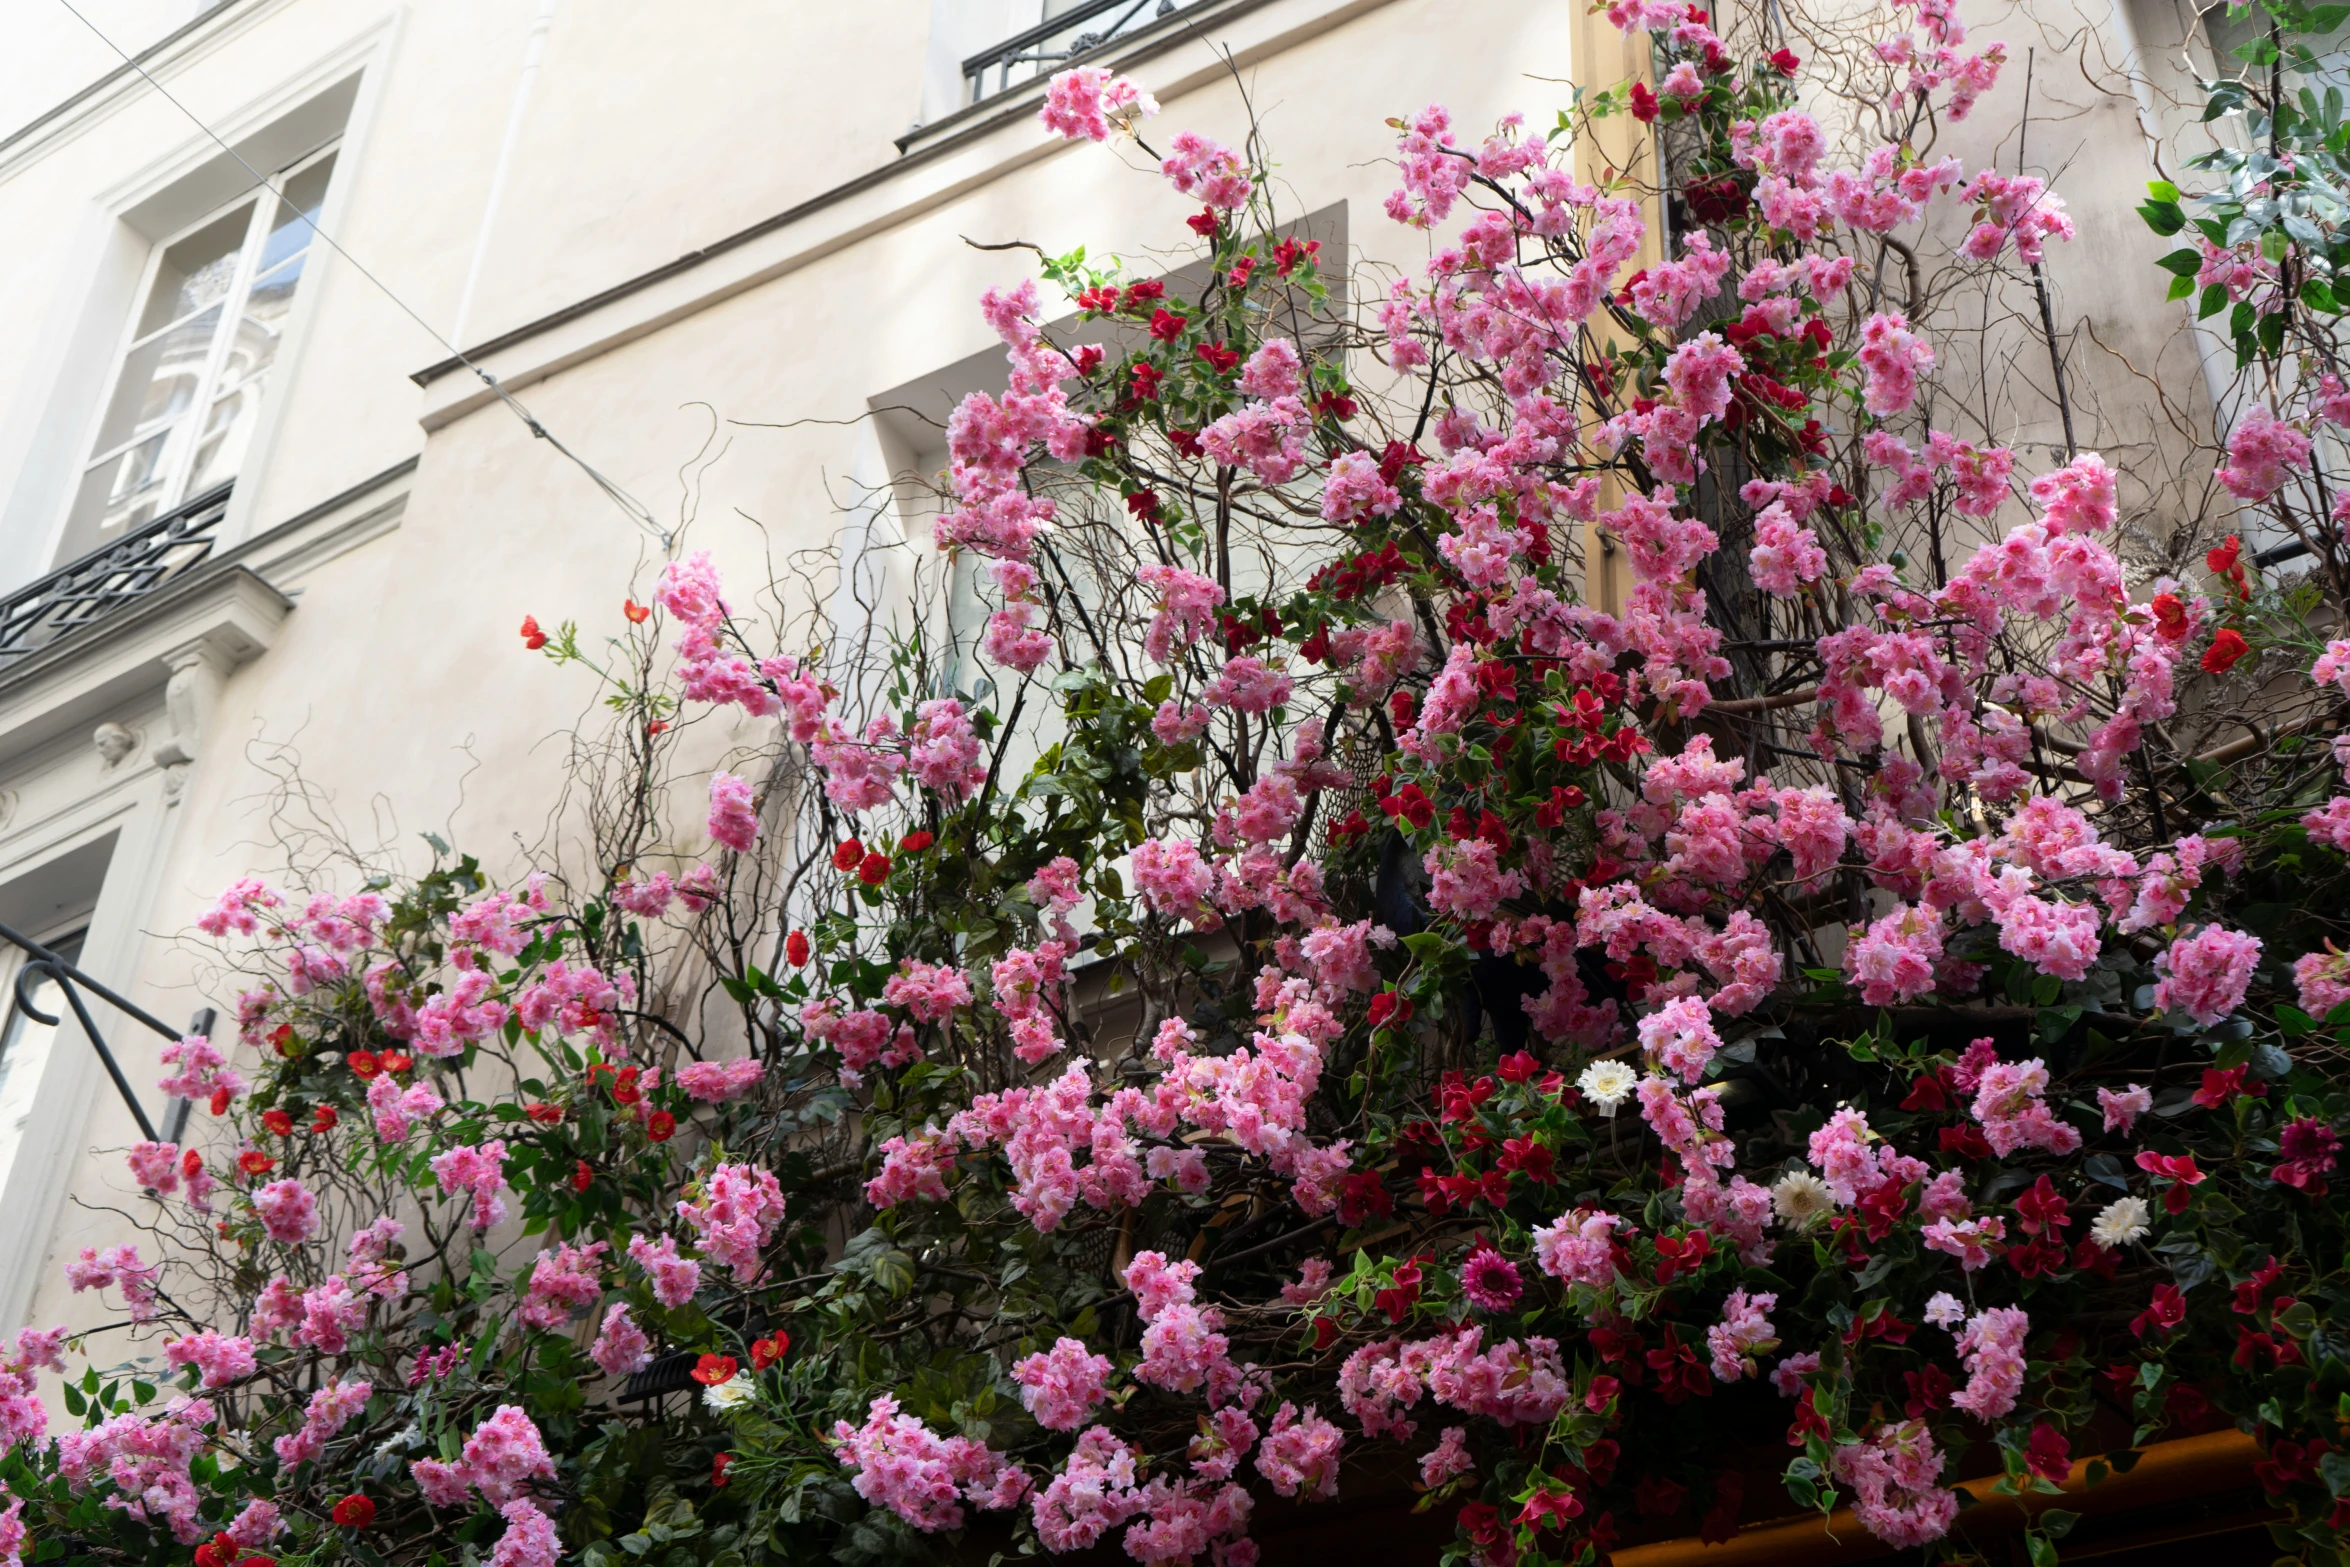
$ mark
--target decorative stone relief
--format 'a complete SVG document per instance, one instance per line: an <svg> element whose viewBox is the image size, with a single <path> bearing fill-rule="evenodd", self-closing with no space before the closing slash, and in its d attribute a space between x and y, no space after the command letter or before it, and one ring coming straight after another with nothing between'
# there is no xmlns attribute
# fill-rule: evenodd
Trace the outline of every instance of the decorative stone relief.
<svg viewBox="0 0 2350 1567"><path fill-rule="evenodd" d="M138 752L143 738L138 731L117 722L109 721L99 725L93 733L92 742L108 770L113 770Z"/></svg>

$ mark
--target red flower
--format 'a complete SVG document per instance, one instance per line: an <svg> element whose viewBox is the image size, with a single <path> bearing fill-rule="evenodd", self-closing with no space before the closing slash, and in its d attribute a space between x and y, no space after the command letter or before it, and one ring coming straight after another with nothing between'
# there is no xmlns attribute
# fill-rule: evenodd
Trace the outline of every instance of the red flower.
<svg viewBox="0 0 2350 1567"><path fill-rule="evenodd" d="M2266 1097L2267 1085L2256 1082L2246 1083L2247 1065L2238 1065L2230 1068L2207 1068L2203 1073L2200 1087L2192 1097L2195 1104L2207 1108L2220 1108L2237 1096Z"/></svg>
<svg viewBox="0 0 2350 1567"><path fill-rule="evenodd" d="M1630 111L1635 119L1643 123L1652 123L1657 119L1659 111L1659 101L1654 93L1646 84L1635 82L1630 89Z"/></svg>
<svg viewBox="0 0 2350 1567"><path fill-rule="evenodd" d="M1287 278L1301 261L1313 261L1318 259L1319 241L1309 241L1301 244L1293 235L1282 239L1273 251L1277 277Z"/></svg>
<svg viewBox="0 0 2350 1567"><path fill-rule="evenodd" d="M1164 308L1160 308L1154 311L1148 327L1149 334L1152 338L1171 343L1181 336L1188 319Z"/></svg>
<svg viewBox="0 0 2350 1567"><path fill-rule="evenodd" d="M625 618L632 624L641 624L648 619L652 611L651 606L638 604L632 599L625 599L623 610Z"/></svg>
<svg viewBox="0 0 2350 1567"><path fill-rule="evenodd" d="M1133 400L1145 402L1155 400L1164 377L1164 372L1154 365L1147 362L1138 362L1133 366L1130 383L1130 392Z"/></svg>
<svg viewBox="0 0 2350 1567"><path fill-rule="evenodd" d="M2189 623L2184 603L2175 593L2163 592L2155 595L2152 601L2157 636L2161 641L2174 642L2182 640L2189 632Z"/></svg>
<svg viewBox="0 0 2350 1567"><path fill-rule="evenodd" d="M634 1066L627 1066L619 1069L613 1078L609 1092L614 1102L623 1106L640 1103L644 1095L639 1083L641 1069Z"/></svg>
<svg viewBox="0 0 2350 1567"><path fill-rule="evenodd" d="M690 1374L694 1380L708 1386L715 1386L730 1380L738 1371L738 1363L733 1357L714 1353L701 1354Z"/></svg>
<svg viewBox="0 0 2350 1567"><path fill-rule="evenodd" d="M1200 344L1195 347L1194 354L1217 374L1226 374L1238 366L1242 355L1236 350L1231 349L1220 340L1212 344Z"/></svg>
<svg viewBox="0 0 2350 1567"><path fill-rule="evenodd" d="M1504 1171L1522 1174L1535 1183L1544 1185L1555 1184L1557 1178L1554 1167L1554 1155L1548 1147L1530 1137L1508 1139L1503 1144L1497 1167Z"/></svg>
<svg viewBox="0 0 2350 1567"><path fill-rule="evenodd" d="M762 1371L780 1361L788 1351L791 1342L789 1334L778 1328L768 1336L753 1341L749 1347L753 1368Z"/></svg>
<svg viewBox="0 0 2350 1567"><path fill-rule="evenodd" d="M1120 290L1114 284L1090 288L1082 291L1075 297L1082 309L1098 313L1106 313L1115 309L1119 300Z"/></svg>
<svg viewBox="0 0 2350 1567"><path fill-rule="evenodd" d="M2157 1283L2154 1287L2151 1301L2147 1309L2132 1320L2131 1327L2136 1336L2144 1338L2154 1331L2169 1332L2183 1323L2186 1311L2183 1293L2172 1283Z"/></svg>
<svg viewBox="0 0 2350 1567"><path fill-rule="evenodd" d="M215 1089L208 1102L209 1113L216 1116L226 1113L232 1101L232 1095L229 1089L224 1086Z"/></svg>
<svg viewBox="0 0 2350 1567"><path fill-rule="evenodd" d="M906 835L900 842L899 849L901 854L917 853L928 848L936 841L933 834L925 830L917 830Z"/></svg>
<svg viewBox="0 0 2350 1567"><path fill-rule="evenodd" d="M1538 1487L1526 1502L1516 1520L1519 1525L1537 1528L1556 1527L1563 1528L1584 1511L1583 1504L1568 1491L1554 1491L1544 1485Z"/></svg>
<svg viewBox="0 0 2350 1567"><path fill-rule="evenodd" d="M722 1451L713 1456L712 1464L711 1483L714 1488L724 1488L729 1482L727 1471L734 1461L735 1455Z"/></svg>
<svg viewBox="0 0 2350 1567"><path fill-rule="evenodd" d="M181 1159L181 1168L183 1177L194 1178L204 1171L204 1163L200 1151L191 1148L184 1152Z"/></svg>
<svg viewBox="0 0 2350 1567"><path fill-rule="evenodd" d="M854 872L864 858L866 852L861 842L854 837L837 846L832 857L832 863L835 869L842 872Z"/></svg>
<svg viewBox="0 0 2350 1567"><path fill-rule="evenodd" d="M1939 1129L1938 1144L1942 1151L1953 1153L1966 1160L1979 1160L1989 1158L1992 1151L1986 1137L1978 1125L1971 1122L1959 1126Z"/></svg>
<svg viewBox="0 0 2350 1567"><path fill-rule="evenodd" d="M383 1070L397 1074L409 1071L413 1066L413 1058L403 1051L394 1050L383 1053L380 1059Z"/></svg>
<svg viewBox="0 0 2350 1567"><path fill-rule="evenodd" d="M2249 650L2246 640L2232 628L2224 628L2217 633L2201 659L2200 666L2206 673L2221 674L2233 667Z"/></svg>
<svg viewBox="0 0 2350 1567"><path fill-rule="evenodd" d="M258 1176L267 1173L275 1167L276 1161L269 1156L256 1150L246 1150L239 1155L238 1164L240 1171L247 1176Z"/></svg>
<svg viewBox="0 0 2350 1567"><path fill-rule="evenodd" d="M1368 1011L1368 1022L1375 1029L1388 1026L1391 1022L1399 1024L1410 1020L1414 1009L1410 1000L1393 991L1382 991L1372 996Z"/></svg>
<svg viewBox="0 0 2350 1567"><path fill-rule="evenodd" d="M646 1118L645 1126L648 1139L656 1143L668 1141L674 1134L676 1127L676 1117L669 1111L655 1111Z"/></svg>
<svg viewBox="0 0 2350 1567"><path fill-rule="evenodd" d="M290 1136L293 1130L292 1121L289 1113L282 1109L272 1109L265 1112L261 1118L265 1128L274 1135L281 1137Z"/></svg>
<svg viewBox="0 0 2350 1567"><path fill-rule="evenodd" d="M2051 1425L2044 1421L2036 1424L2028 1440L2025 1457L2026 1465L2031 1473L2053 1483L2061 1484L2068 1477L2070 1468L2069 1441Z"/></svg>
<svg viewBox="0 0 2350 1567"><path fill-rule="evenodd" d="M346 1063L355 1074L363 1080L371 1080L384 1070L380 1057L376 1053L362 1049L349 1052L346 1057Z"/></svg>
<svg viewBox="0 0 2350 1567"><path fill-rule="evenodd" d="M2048 1176L2042 1175L2033 1187L2018 1197L2015 1205L2024 1233L2028 1235L2050 1234L2072 1223L2065 1200L2055 1190Z"/></svg>
<svg viewBox="0 0 2350 1567"><path fill-rule="evenodd" d="M323 1133L334 1129L339 1123L339 1111L333 1105L321 1104L314 1107L313 1114L313 1121L309 1129L313 1133Z"/></svg>
<svg viewBox="0 0 2350 1567"><path fill-rule="evenodd" d="M294 1039L294 1030L290 1024L280 1024L277 1028L273 1029L267 1037L277 1055L290 1059L295 1053L292 1047Z"/></svg>
<svg viewBox="0 0 2350 1567"><path fill-rule="evenodd" d="M1767 57L1769 63L1783 75L1793 77L1800 69L1801 59L1785 47L1775 51Z"/></svg>
<svg viewBox="0 0 2350 1567"><path fill-rule="evenodd" d="M804 967L811 959L811 944L806 932L794 929L788 936L785 947L787 962L794 967Z"/></svg>
<svg viewBox="0 0 2350 1567"><path fill-rule="evenodd" d="M542 1101L535 1101L526 1106L526 1114L530 1120L543 1124L558 1124L564 1119L564 1111L560 1106Z"/></svg>
<svg viewBox="0 0 2350 1567"><path fill-rule="evenodd" d="M592 1185L594 1178L594 1170L587 1160L581 1159L576 1162L575 1170L571 1179L573 1190L584 1193Z"/></svg>
<svg viewBox="0 0 2350 1567"><path fill-rule="evenodd" d="M373 1501L360 1493L351 1493L335 1503L332 1509L334 1523L346 1528L357 1529L365 1528L374 1520L376 1509Z"/></svg>
<svg viewBox="0 0 2350 1567"><path fill-rule="evenodd" d="M1385 1218L1393 1213L1393 1199L1377 1171L1360 1171L1344 1176L1339 1182L1338 1211L1340 1222L1350 1228L1357 1227L1372 1217Z"/></svg>
<svg viewBox="0 0 2350 1567"><path fill-rule="evenodd" d="M1392 1287L1375 1292L1374 1304L1394 1322L1400 1323L1416 1303L1420 1292L1422 1272L1416 1260L1398 1264L1394 1271Z"/></svg>
<svg viewBox="0 0 2350 1567"><path fill-rule="evenodd" d="M2334 1170L2341 1143L2339 1136L2323 1120L2312 1116L2289 1121L2279 1134L2279 1149L2282 1159L2272 1172L2274 1180L2314 1195L2322 1195L2327 1188L2323 1177Z"/></svg>
<svg viewBox="0 0 2350 1567"><path fill-rule="evenodd" d="M526 615L521 623L520 634L527 650L535 651L544 647L549 639L541 629L533 616Z"/></svg>
<svg viewBox="0 0 2350 1567"><path fill-rule="evenodd" d="M875 851L867 853L856 869L859 881L868 886L879 886L888 879L893 865L888 856Z"/></svg>
<svg viewBox="0 0 2350 1567"><path fill-rule="evenodd" d="M1187 226L1196 234L1202 237L1211 237L1217 232L1220 221L1219 215L1215 209L1208 208L1186 219Z"/></svg>
<svg viewBox="0 0 2350 1567"><path fill-rule="evenodd" d="M1314 1334L1313 1347L1317 1350L1327 1349L1336 1342L1339 1336L1339 1327L1334 1319L1326 1315L1319 1315L1314 1320Z"/></svg>

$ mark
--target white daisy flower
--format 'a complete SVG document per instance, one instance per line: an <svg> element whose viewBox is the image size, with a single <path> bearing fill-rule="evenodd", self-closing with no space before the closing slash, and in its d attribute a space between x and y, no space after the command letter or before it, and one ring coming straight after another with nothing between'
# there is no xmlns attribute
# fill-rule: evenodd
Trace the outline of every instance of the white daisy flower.
<svg viewBox="0 0 2350 1567"><path fill-rule="evenodd" d="M1635 1089L1638 1079L1633 1069L1621 1060L1603 1060L1591 1063L1578 1078L1577 1086L1584 1096L1598 1106L1603 1117L1611 1117Z"/></svg>
<svg viewBox="0 0 2350 1567"><path fill-rule="evenodd" d="M2124 1196L2111 1203L2097 1215L2091 1226L2091 1238L2099 1245L2110 1250L2138 1241L2150 1233L2150 1209L2143 1199L2133 1196Z"/></svg>
<svg viewBox="0 0 2350 1567"><path fill-rule="evenodd" d="M1771 1188L1774 1211L1783 1222L1799 1228L1805 1227L1834 1207L1834 1201L1828 1187L1817 1177L1807 1172L1798 1171L1785 1176Z"/></svg>
<svg viewBox="0 0 2350 1567"><path fill-rule="evenodd" d="M755 1402L758 1390L753 1378L739 1372L725 1381L706 1387L703 1395L706 1405L714 1411L723 1414Z"/></svg>

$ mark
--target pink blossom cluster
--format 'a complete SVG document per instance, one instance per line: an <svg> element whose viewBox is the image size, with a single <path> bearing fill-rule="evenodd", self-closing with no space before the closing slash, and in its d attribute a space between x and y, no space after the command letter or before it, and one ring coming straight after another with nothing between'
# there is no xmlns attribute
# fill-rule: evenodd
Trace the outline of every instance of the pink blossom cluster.
<svg viewBox="0 0 2350 1567"><path fill-rule="evenodd" d="M606 1242L595 1241L580 1245L564 1243L538 1253L518 1315L524 1325L544 1331L560 1330L574 1314L592 1308L602 1296L601 1257L610 1249Z"/></svg>
<svg viewBox="0 0 2350 1567"><path fill-rule="evenodd" d="M504 1141L494 1138L477 1145L456 1145L431 1158L430 1167L443 1194L465 1193L472 1199L472 1228L482 1232L504 1221L507 1211L503 1196L508 1189L503 1172L507 1151Z"/></svg>
<svg viewBox="0 0 2350 1567"><path fill-rule="evenodd" d="M785 1202L774 1172L749 1164L721 1163L703 1179L699 1196L677 1202L676 1213L694 1233L698 1248L714 1262L729 1267L741 1284L755 1284L765 1270L761 1255L785 1216Z"/></svg>
<svg viewBox="0 0 2350 1567"><path fill-rule="evenodd" d="M1021 1400L1040 1425L1049 1430L1070 1431L1083 1426L1106 1396L1112 1363L1107 1357L1090 1352L1082 1340L1059 1336L1051 1350L1032 1354L1013 1364L1013 1377L1022 1386Z"/></svg>
<svg viewBox="0 0 2350 1567"><path fill-rule="evenodd" d="M272 1446L281 1464L288 1466L317 1459L329 1442L363 1411L374 1389L366 1381L333 1379L311 1394L300 1427L275 1439Z"/></svg>
<svg viewBox="0 0 2350 1567"><path fill-rule="evenodd" d="M865 1425L857 1427L844 1420L835 1423L831 1439L838 1462L851 1472L854 1489L871 1504L887 1507L915 1528L928 1532L962 1527L964 1501L979 1508L998 1510L1014 1506L1029 1490L1026 1473L984 1444L963 1436L940 1439L918 1419L900 1414L897 1400L884 1394L872 1400Z"/></svg>
<svg viewBox="0 0 2350 1567"><path fill-rule="evenodd" d="M740 1057L721 1062L694 1061L681 1064L674 1073L675 1082L694 1100L711 1103L724 1103L748 1093L764 1079L764 1065L757 1057Z"/></svg>

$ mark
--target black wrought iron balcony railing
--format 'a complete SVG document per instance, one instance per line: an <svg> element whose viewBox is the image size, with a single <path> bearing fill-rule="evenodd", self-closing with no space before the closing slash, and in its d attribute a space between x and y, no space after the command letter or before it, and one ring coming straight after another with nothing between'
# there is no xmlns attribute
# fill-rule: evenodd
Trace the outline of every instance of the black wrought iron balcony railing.
<svg viewBox="0 0 2350 1567"><path fill-rule="evenodd" d="M203 562L212 553L232 488L224 483L125 534L122 538L78 559L0 599L0 670L131 604Z"/></svg>
<svg viewBox="0 0 2350 1567"><path fill-rule="evenodd" d="M1070 8L962 62L969 103L975 103L1037 77L1116 38L1137 31L1182 8L1189 0L1083 0Z"/></svg>

